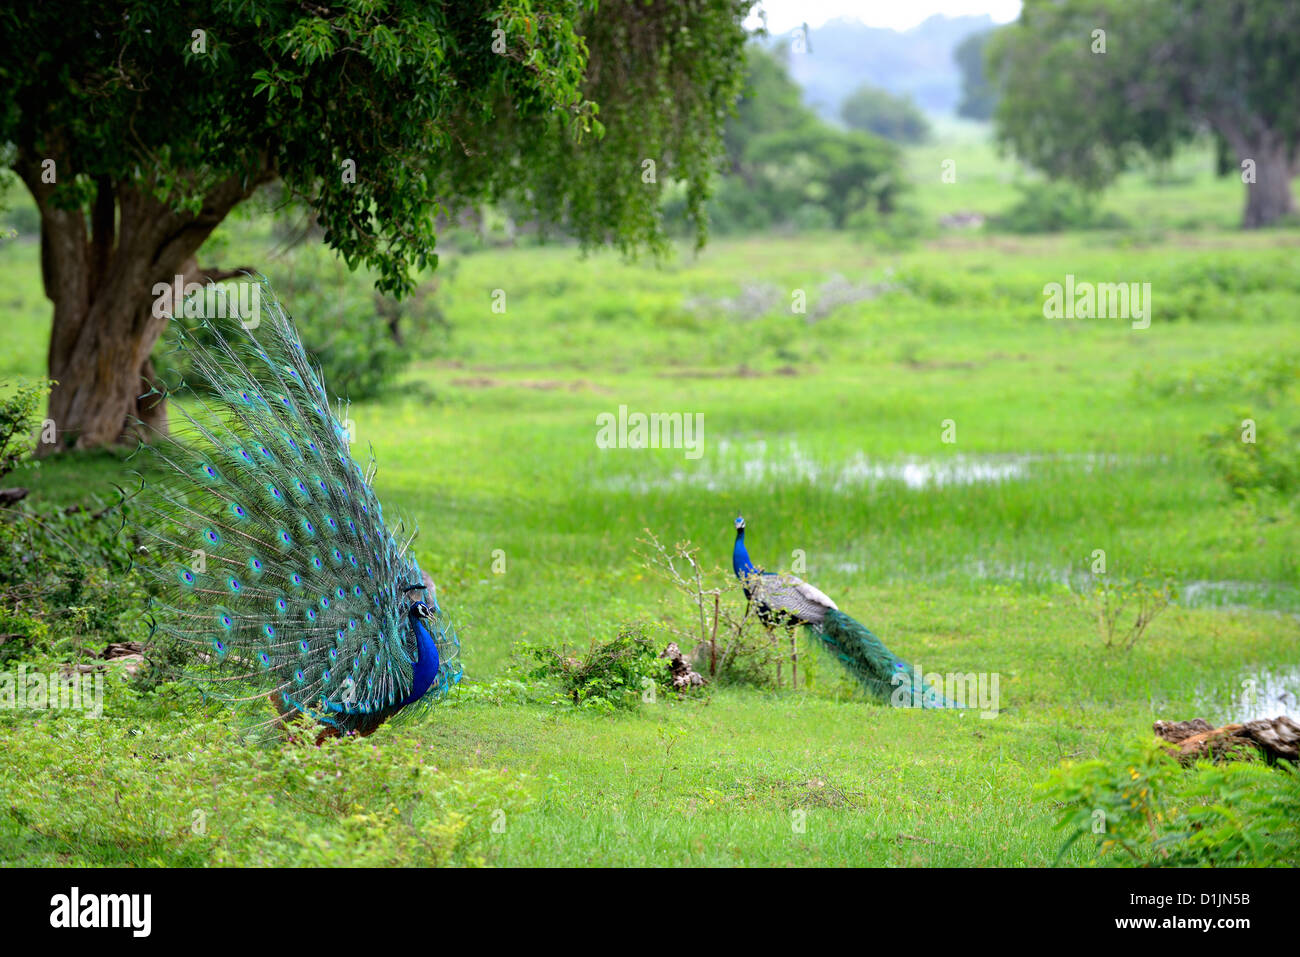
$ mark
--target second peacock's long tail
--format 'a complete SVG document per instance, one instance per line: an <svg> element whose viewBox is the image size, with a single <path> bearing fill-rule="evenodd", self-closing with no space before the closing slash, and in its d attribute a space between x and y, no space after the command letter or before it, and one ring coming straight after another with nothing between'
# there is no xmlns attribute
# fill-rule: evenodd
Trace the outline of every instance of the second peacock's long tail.
<svg viewBox="0 0 1300 957"><path fill-rule="evenodd" d="M960 707L924 681L919 671L892 653L865 625L836 609L828 609L821 625L808 625L809 630L830 650L869 693L885 702L901 706L935 709Z"/></svg>

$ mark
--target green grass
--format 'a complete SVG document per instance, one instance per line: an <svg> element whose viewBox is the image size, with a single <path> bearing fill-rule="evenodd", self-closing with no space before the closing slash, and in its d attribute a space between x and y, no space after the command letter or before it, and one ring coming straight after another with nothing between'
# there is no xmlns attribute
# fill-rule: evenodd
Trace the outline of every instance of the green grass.
<svg viewBox="0 0 1300 957"><path fill-rule="evenodd" d="M374 739L396 768L418 746L450 780L484 767L525 775L532 802L476 841L486 859L504 864L1048 865L1062 841L1035 789L1061 760L1105 756L1161 718L1227 717L1249 673L1300 664L1300 528L1290 510L1271 515L1234 502L1207 461L1201 438L1259 400L1223 372L1300 352L1298 232L1235 233L1240 191L1199 167L1190 180L1160 187L1133 173L1105 200L1138 223L1136 231L1032 238L953 232L906 251L883 251L841 234L726 240L657 268L557 246L462 254L438 293L453 330L412 346L422 354L389 399L352 407L361 442L374 444L385 507L420 521L416 551L462 631L467 681L478 686L425 719ZM736 511L748 517L750 551L761 564L789 567L795 549L805 552L807 577L880 634L893 651L936 672L998 672L1004 712L997 717L887 709L862 698L828 658L805 646L800 692L725 688L608 717L501 689L517 640L585 647L631 621L660 619L666 592L632 554L640 529L700 544L707 562L727 566ZM278 778L219 780L220 748L199 777L177 755L188 726L216 727L222 715L114 690L102 722L115 733L76 737L77 718L6 715L5 747L0 801L28 811L0 819L0 859L25 863L232 863L282 860L239 830L220 805L238 789L274 804ZM1231 608L1186 603L1167 612L1131 654L1109 653L1061 580L1085 572L1096 548L1119 578L1158 570L1181 582L1256 582ZM98 798L59 791L77 813L39 817L49 762L102 762L107 790L149 741L165 754L153 772L167 809L127 821L95 821ZM1005 208L1014 174L980 141L912 152L913 170L935 167L936 186L916 194L926 213ZM0 362L6 378L40 374L49 318L32 243L0 245L0 277L10 345ZM1151 282L1155 317L1146 331L1121 320L1045 320L1042 287L1069 274L1093 281ZM703 413L705 451L598 449L596 415L619 409ZM117 478L120 460L104 455L45 461L19 478L48 503L70 503ZM1004 466L1011 477L917 489L869 472L910 463L926 468ZM788 309L795 289L815 305L835 276L881 289L812 323ZM236 222L221 232L222 255L277 273L261 223ZM278 806L272 822L290 843L326 829L317 817ZM968 151L970 178L939 188L938 160L959 147ZM191 834L187 808L209 808L212 839ZM507 293L505 314L490 310L495 289ZM956 444L942 442L943 421L956 422ZM506 554L505 574L492 571L495 550ZM1080 843L1066 862L1093 859Z"/></svg>

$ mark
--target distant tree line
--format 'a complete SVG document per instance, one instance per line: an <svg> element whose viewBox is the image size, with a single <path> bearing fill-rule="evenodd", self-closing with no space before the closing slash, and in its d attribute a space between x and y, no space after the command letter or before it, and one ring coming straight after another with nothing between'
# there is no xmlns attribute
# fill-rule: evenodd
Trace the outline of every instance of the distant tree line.
<svg viewBox="0 0 1300 957"><path fill-rule="evenodd" d="M783 225L810 228L844 228L853 223L885 216L892 212L903 184L898 147L880 136L858 129L840 129L824 121L804 103L800 87L790 78L781 57L751 43L747 49L747 72L735 115L729 119L723 134L725 174L710 202L710 226L721 231L756 230Z"/></svg>

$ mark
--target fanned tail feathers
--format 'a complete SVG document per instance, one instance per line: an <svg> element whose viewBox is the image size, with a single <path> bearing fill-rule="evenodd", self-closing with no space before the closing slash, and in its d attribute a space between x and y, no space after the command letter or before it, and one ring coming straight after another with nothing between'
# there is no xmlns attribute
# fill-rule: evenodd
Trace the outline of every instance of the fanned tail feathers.
<svg viewBox="0 0 1300 957"><path fill-rule="evenodd" d="M371 726L396 711L411 688L416 645L406 618L406 587L427 582L415 560L384 523L383 510L371 486L373 456L366 471L351 457L349 432L334 410L289 318L263 280L259 323L203 320L199 337L174 324L173 337L196 381L168 391L183 398L171 406L175 435L153 437L146 448L153 463L137 502L144 519L140 530L150 552L143 565L155 582L156 631L188 651L186 676L202 682L206 693L229 700L250 700L271 693L292 709L312 710L342 730ZM431 592L429 628L439 648L441 669L426 701L444 695L460 678L459 641Z"/></svg>
<svg viewBox="0 0 1300 957"><path fill-rule="evenodd" d="M809 626L812 631L869 693L882 701L907 706L935 709L959 707L932 686L925 684L920 674L890 651L867 627L837 609L828 609L820 626Z"/></svg>

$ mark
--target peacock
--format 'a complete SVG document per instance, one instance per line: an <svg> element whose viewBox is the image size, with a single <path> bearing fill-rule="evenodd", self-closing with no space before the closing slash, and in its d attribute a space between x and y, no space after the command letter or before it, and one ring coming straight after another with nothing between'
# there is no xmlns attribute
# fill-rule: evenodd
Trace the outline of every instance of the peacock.
<svg viewBox="0 0 1300 957"><path fill-rule="evenodd" d="M443 698L462 676L459 639L410 549L416 533L390 529L371 483L377 467L372 453L364 470L351 456L351 424L342 405L332 410L322 377L308 358L291 318L263 280L256 321L201 320L194 326L172 319L175 354L188 379L169 389L155 383L152 394L181 396L179 433L150 435L145 449L153 467L142 470L138 503L146 572L153 580L154 643L182 662L181 676L198 683L206 695L232 702L267 696L278 714L266 724L280 724L307 712L325 724L325 734L369 734L387 720Z"/></svg>
<svg viewBox="0 0 1300 957"><path fill-rule="evenodd" d="M792 631L802 624L826 646L870 694L880 699L903 705L927 708L958 708L934 687L925 683L921 673L893 654L867 627L838 609L834 601L817 588L792 575L764 571L754 565L745 546L745 519L739 515L735 521L736 536L733 551L733 570L759 619L770 630L783 625Z"/></svg>

